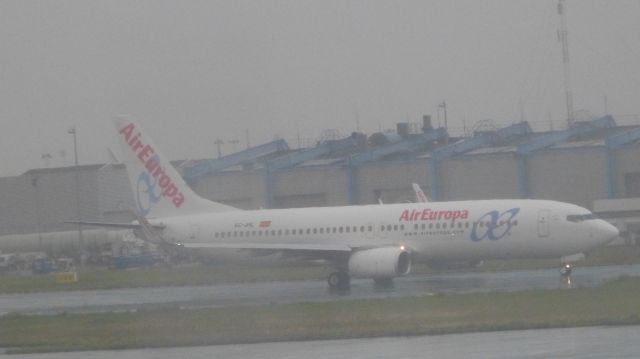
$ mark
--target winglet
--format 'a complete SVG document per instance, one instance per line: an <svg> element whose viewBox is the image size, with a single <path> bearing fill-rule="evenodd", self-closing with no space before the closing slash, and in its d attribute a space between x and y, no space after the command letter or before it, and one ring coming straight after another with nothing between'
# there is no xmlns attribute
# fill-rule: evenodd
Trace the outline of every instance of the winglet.
<svg viewBox="0 0 640 359"><path fill-rule="evenodd" d="M415 193L417 202L421 203L425 203L429 202L429 199L428 198L421 188L417 183L412 183L412 186Z"/></svg>

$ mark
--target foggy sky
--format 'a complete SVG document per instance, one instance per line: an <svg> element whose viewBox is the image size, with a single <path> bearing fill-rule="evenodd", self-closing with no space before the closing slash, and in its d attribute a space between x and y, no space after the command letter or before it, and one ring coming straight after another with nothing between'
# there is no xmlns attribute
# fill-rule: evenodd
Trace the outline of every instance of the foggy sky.
<svg viewBox="0 0 640 359"><path fill-rule="evenodd" d="M450 132L460 132L464 123L469 127L479 120L490 119L501 125L518 121L523 117L537 129L562 128L566 117L561 50L557 37L559 22L556 0L320 1L85 1L45 1L1 0L0 11L0 176L17 175L29 169L45 166L41 155L51 153L50 167L63 165L73 163L72 137L66 131L76 125L81 164L108 162L106 147L117 147L112 118L120 114L134 115L171 159L216 157L215 138L240 140L239 148L244 148L246 128L254 145L268 141L279 135L295 147L297 130L302 137L318 137L323 129L338 129L346 134L357 129L370 133L402 121L418 122L424 113L437 118L438 103L446 99ZM603 115L606 95L609 113L617 115L640 114L640 0L567 0L572 83L575 109Z"/></svg>

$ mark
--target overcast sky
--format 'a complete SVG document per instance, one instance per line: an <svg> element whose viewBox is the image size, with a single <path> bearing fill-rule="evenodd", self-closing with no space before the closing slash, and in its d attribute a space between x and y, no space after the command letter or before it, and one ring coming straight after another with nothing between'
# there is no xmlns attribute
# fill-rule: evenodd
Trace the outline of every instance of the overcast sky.
<svg viewBox="0 0 640 359"><path fill-rule="evenodd" d="M111 119L118 114L134 115L171 159L216 157L215 139L239 139L243 148L247 128L253 145L269 141L277 134L295 146L297 130L304 137L318 137L323 129L338 129L347 135L358 126L367 134L403 121L418 122L425 113L437 118L438 104L445 99L452 133L487 118L500 125L521 120L522 116L538 129L549 129L551 119L557 129L563 126L566 117L561 50L557 35L559 23L556 0L326 1L113 1L46 1L0 0L0 176L14 175L45 165L42 154L50 153L49 167L73 163L72 137L66 131L76 125L81 164L108 162L107 147L117 144ZM640 113L640 0L567 0L572 84L576 109L603 115L606 95L609 113L623 115Z"/></svg>

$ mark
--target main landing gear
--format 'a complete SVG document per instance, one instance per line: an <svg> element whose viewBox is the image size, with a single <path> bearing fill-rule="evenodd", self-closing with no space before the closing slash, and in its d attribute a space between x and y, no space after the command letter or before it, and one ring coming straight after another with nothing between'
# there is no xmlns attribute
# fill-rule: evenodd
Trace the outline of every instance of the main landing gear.
<svg viewBox="0 0 640 359"><path fill-rule="evenodd" d="M331 289L335 289L342 290L349 289L350 285L350 277L348 273L340 271L341 272L334 272L330 274L327 281Z"/></svg>
<svg viewBox="0 0 640 359"><path fill-rule="evenodd" d="M393 286L393 278L388 278L384 277L386 278L374 278L374 281L375 287L380 288L386 289L387 288L392 288Z"/></svg>

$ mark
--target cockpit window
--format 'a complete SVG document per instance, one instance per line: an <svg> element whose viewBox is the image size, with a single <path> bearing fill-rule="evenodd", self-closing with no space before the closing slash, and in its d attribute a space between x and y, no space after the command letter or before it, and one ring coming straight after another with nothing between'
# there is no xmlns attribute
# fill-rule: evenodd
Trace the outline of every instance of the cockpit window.
<svg viewBox="0 0 640 359"><path fill-rule="evenodd" d="M590 214L578 215L568 215L566 219L571 222L575 222L575 223L584 221L589 220L593 220L598 218L592 213L588 213Z"/></svg>

